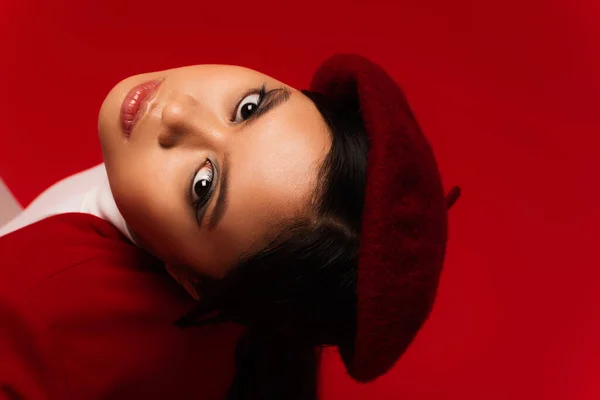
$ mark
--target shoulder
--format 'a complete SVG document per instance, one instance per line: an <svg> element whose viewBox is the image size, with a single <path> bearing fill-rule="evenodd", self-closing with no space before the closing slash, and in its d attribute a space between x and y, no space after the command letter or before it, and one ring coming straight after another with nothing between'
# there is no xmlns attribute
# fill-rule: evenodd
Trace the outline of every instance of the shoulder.
<svg viewBox="0 0 600 400"><path fill-rule="evenodd" d="M120 308L126 303L144 303L145 310L152 305L162 309L166 307L176 313L188 311L193 301L181 287L169 276L161 262L130 242L120 231L106 221L92 215L76 213L71 213L50 217L0 238L0 294L15 301L23 301L41 308L53 307L61 313L86 313L84 307Z"/></svg>
<svg viewBox="0 0 600 400"><path fill-rule="evenodd" d="M159 269L156 261L140 249L131 244L120 232L109 223L92 215L77 213L68 213L54 216L25 227L0 238L0 292L16 299L25 296L40 286L59 280L65 275L72 274L92 273L91 265L96 269L109 269L124 265L132 268L143 266L145 270Z"/></svg>
<svg viewBox="0 0 600 400"><path fill-rule="evenodd" d="M46 312L62 297L70 297L74 291L55 286L51 291L42 290L44 299L37 298L38 289L52 287L55 279L60 279L79 267L96 263L105 255L116 260L117 252L111 255L105 243L109 241L125 251L119 251L120 257L127 256L125 244L103 221L77 214L66 214L43 220L9 234L0 238L0 374L5 382L2 389L26 398L36 399L69 398L64 369L55 338L49 328L56 320ZM71 303L77 303L75 298Z"/></svg>
<svg viewBox="0 0 600 400"><path fill-rule="evenodd" d="M65 214L50 218L0 238L0 274L10 277L10 284L0 276L0 359L5 358L8 364L0 364L0 377L4 365L11 369L15 359L24 366L22 371L60 371L60 376L44 376L33 383L58 382L68 378L68 388L73 398L149 398L187 398L200 387L209 398L220 398L230 385L233 371L233 349L242 330L229 324L202 329L180 329L173 323L196 305L194 301L157 261L129 242L109 223L93 216L80 214ZM35 356L29 356L36 340L40 344ZM9 357L17 347L17 343L24 350ZM52 389L64 394L64 387ZM8 311L3 313L3 304Z"/></svg>

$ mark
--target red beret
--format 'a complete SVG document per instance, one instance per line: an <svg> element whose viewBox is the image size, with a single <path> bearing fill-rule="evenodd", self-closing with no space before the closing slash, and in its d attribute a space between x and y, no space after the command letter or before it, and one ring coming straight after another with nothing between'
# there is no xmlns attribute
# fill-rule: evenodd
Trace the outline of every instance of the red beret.
<svg viewBox="0 0 600 400"><path fill-rule="evenodd" d="M367 179L358 262L357 299L357 323L355 332L348 341L339 344L339 349L349 374L357 381L368 382L388 371L407 348L430 313L436 294L447 241L447 209L458 197L459 191L455 187L446 200L436 161L430 145L420 129L400 88L382 68L361 56L353 55L336 55L324 62L314 74L310 90L321 93L333 101L349 96L358 102L360 111L370 143L367 171Z"/></svg>

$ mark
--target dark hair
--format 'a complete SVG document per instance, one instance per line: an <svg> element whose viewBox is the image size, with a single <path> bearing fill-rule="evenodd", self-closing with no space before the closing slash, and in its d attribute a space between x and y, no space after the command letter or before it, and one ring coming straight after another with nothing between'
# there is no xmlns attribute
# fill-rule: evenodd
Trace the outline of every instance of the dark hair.
<svg viewBox="0 0 600 400"><path fill-rule="evenodd" d="M340 99L332 102L319 93L303 91L320 112L331 133L332 145L320 169L320 179L315 190L313 215L287 225L270 244L258 253L245 258L225 279L206 283L200 288L202 299L198 307L178 322L181 326L209 324L230 321L239 323L249 328L237 345L236 355L237 373L228 395L229 400L261 399L314 400L318 398L317 381L320 347L335 344L352 336L355 331L357 259L366 177L368 142L357 104L349 99Z"/></svg>

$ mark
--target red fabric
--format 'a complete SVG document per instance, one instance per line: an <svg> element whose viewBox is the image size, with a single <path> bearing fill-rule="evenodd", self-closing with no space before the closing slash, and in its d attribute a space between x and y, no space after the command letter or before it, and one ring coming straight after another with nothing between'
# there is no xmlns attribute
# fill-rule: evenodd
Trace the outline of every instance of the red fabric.
<svg viewBox="0 0 600 400"><path fill-rule="evenodd" d="M389 370L411 342L430 313L437 290L447 239L447 218L441 179L431 147L419 127L401 90L383 69L363 57L356 55L338 55L330 58L319 67L312 81L311 90L323 93L335 102L342 97L356 99L370 142L367 173L367 180L359 256L357 291L358 296L357 327L355 340L339 347L351 377L363 382L373 380Z"/></svg>
<svg viewBox="0 0 600 400"><path fill-rule="evenodd" d="M50 218L0 238L0 252L2 256L0 290L0 393L6 397L31 400L54 399L166 399L222 399L230 385L234 370L233 353L239 330L231 325L185 329L176 328L172 323L194 305L192 299L153 259L131 244L110 224L93 216L82 214L65 214Z"/></svg>

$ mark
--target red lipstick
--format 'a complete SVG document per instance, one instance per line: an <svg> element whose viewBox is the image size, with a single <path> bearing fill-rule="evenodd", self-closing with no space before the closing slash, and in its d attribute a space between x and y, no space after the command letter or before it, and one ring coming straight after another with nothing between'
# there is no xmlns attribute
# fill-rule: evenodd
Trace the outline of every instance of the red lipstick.
<svg viewBox="0 0 600 400"><path fill-rule="evenodd" d="M120 115L122 128L125 136L129 137L138 119L138 115L144 104L151 99L163 80L153 80L138 85L131 89L126 96L121 106L121 111Z"/></svg>

